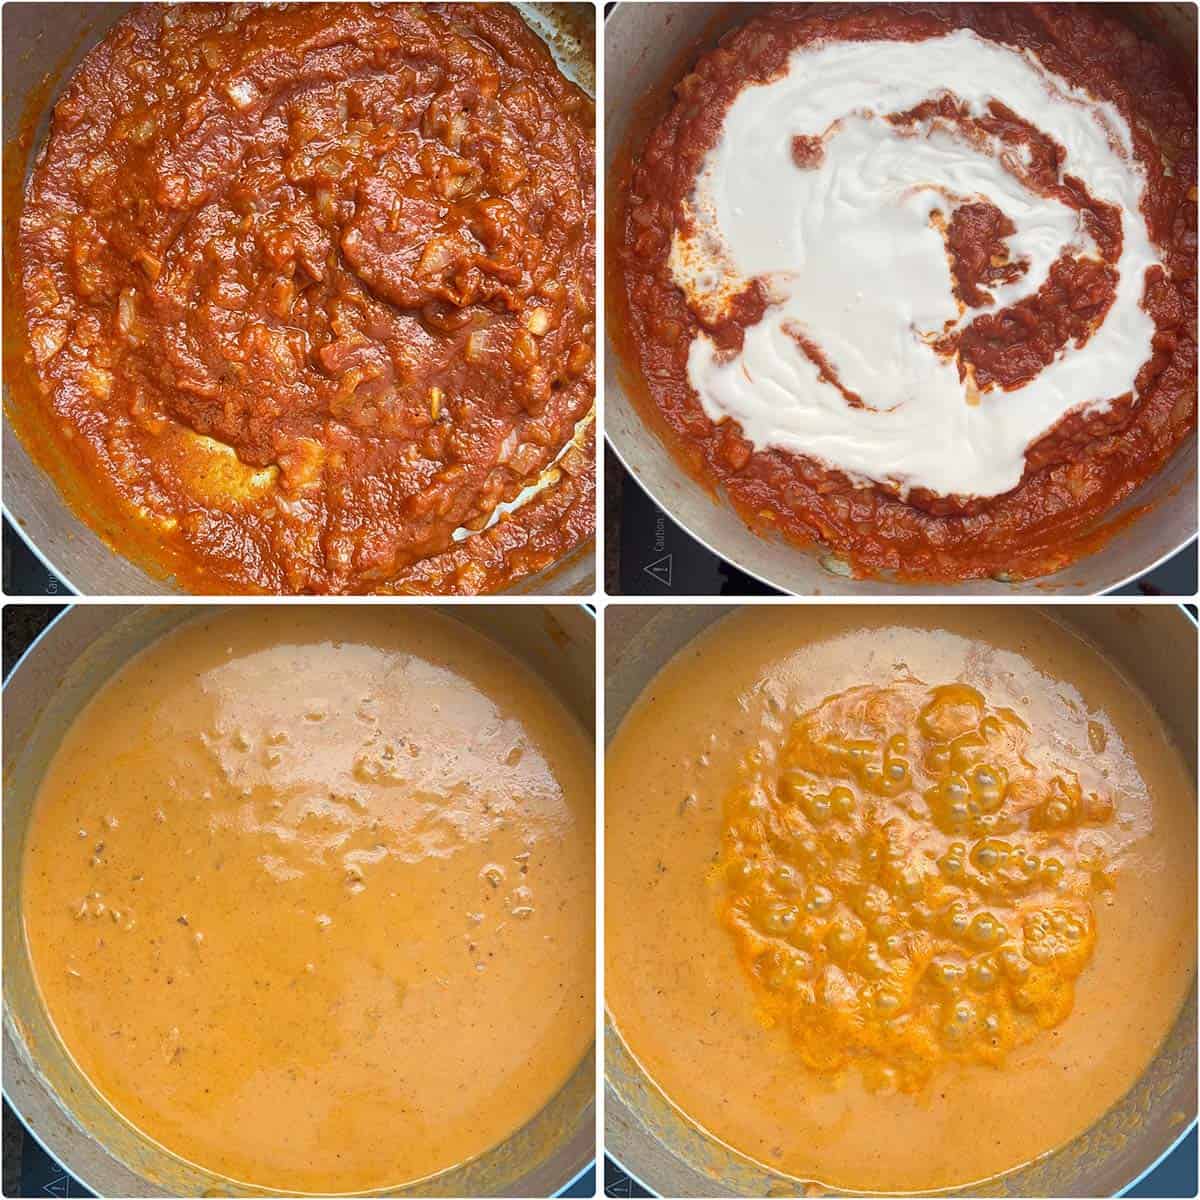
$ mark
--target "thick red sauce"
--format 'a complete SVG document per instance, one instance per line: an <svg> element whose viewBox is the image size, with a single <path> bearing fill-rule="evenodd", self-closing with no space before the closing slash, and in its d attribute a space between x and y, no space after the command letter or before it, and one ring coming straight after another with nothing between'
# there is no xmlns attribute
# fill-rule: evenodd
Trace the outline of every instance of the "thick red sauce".
<svg viewBox="0 0 1200 1200"><path fill-rule="evenodd" d="M1196 395L1196 80L1185 78L1163 50L1138 38L1127 26L1088 5L804 6L775 7L724 36L675 86L673 103L634 158L623 196L616 264L624 292L627 347L676 454L703 482L719 484L752 525L832 550L862 575L888 570L907 578L950 581L984 577L1026 578L1059 569L1095 545L1097 524L1107 512L1162 466L1194 426ZM1107 411L1071 413L1029 449L1021 485L999 497L939 496L915 490L903 498L884 485L864 486L812 459L770 449L756 451L733 419L716 424L705 414L687 376L688 347L701 327L721 348L738 348L746 328L761 319L766 299L757 286L739 296L728 321L713 329L690 308L668 265L673 230L686 220L683 207L701 166L720 134L725 112L743 87L780 76L792 51L818 39L923 39L965 27L998 42L1032 50L1050 70L1118 107L1129 124L1148 181L1142 209L1166 269L1148 271L1143 302L1157 330L1137 377L1137 395L1112 396ZM940 115L1022 148L1029 177L1043 193L1078 210L1100 252L1100 261L1062 256L1039 291L1006 309L977 315L947 347L978 390L1020 387L1068 345L1082 346L1112 304L1121 244L1120 214L1059 169L1061 148L999 103L985 117L973 117L940 100ZM1011 281L1024 267L1006 259L1007 217L988 203L958 207L944 234L957 296L969 308L991 302L989 287ZM799 171L816 164L822 147L798 138L792 156ZM841 388L815 347L801 346L830 382ZM916 111L891 116L900 127L924 115ZM861 399L842 388L847 404Z"/></svg>
<svg viewBox="0 0 1200 1200"><path fill-rule="evenodd" d="M28 182L18 234L26 384L11 379L11 413L40 460L64 472L67 494L126 522L160 543L162 567L196 590L336 593L382 591L465 593L495 590L554 562L591 535L594 527L594 188L594 105L557 70L548 49L507 5L340 4L135 6L85 58L56 103L51 130ZM493 522L496 510L539 482L537 496Z"/></svg>

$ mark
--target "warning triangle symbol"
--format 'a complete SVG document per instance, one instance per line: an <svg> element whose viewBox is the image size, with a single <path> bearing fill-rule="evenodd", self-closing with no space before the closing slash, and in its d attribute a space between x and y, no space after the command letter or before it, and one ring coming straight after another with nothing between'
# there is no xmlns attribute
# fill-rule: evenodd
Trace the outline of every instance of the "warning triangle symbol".
<svg viewBox="0 0 1200 1200"><path fill-rule="evenodd" d="M670 589L672 585L673 554L667 553L644 568L645 572Z"/></svg>

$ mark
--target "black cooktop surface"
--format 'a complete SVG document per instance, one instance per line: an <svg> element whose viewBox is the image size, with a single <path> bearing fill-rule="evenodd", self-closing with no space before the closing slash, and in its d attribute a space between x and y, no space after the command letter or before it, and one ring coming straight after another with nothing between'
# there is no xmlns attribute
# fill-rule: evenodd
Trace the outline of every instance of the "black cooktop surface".
<svg viewBox="0 0 1200 1200"><path fill-rule="evenodd" d="M611 594L650 596L690 595L717 596L776 595L780 593L720 559L686 533L648 496L606 446L606 590ZM1112 595L1193 597L1197 588L1197 547L1194 541L1167 562Z"/></svg>

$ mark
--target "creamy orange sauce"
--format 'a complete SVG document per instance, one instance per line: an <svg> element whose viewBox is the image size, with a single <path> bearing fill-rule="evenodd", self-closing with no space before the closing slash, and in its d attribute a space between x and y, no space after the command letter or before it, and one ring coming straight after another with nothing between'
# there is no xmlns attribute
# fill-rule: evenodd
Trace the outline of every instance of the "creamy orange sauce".
<svg viewBox="0 0 1200 1200"><path fill-rule="evenodd" d="M37 795L25 856L22 908L36 976L56 1029L83 1071L120 1113L175 1154L233 1179L298 1192L346 1192L407 1183L469 1159L506 1138L548 1103L586 1053L593 1036L593 756L589 740L549 689L505 651L456 621L417 609L255 608L218 614L172 633L134 659L99 692L70 727Z"/></svg>
<svg viewBox="0 0 1200 1200"><path fill-rule="evenodd" d="M1132 1086L1177 1016L1195 967L1195 792L1187 771L1148 703L1092 648L1043 616L1026 609L892 610L755 607L726 618L690 644L655 678L626 717L609 747L606 771L606 995L613 1021L628 1047L672 1102L716 1138L776 1171L846 1190L912 1192L988 1179L1038 1157L1087 1129Z"/></svg>

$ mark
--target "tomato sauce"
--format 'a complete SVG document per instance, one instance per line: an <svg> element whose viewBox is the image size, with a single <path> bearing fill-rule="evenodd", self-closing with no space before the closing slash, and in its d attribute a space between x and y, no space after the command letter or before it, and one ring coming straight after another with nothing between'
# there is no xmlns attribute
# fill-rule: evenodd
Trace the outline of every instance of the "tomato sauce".
<svg viewBox="0 0 1200 1200"><path fill-rule="evenodd" d="M951 581L985 577L1026 578L1057 570L1095 547L1097 525L1110 510L1159 470L1194 427L1196 392L1196 85L1166 53L1091 6L954 5L776 6L728 33L678 81L668 110L633 156L618 211L615 269L622 294L625 345L673 451L702 482L720 487L751 525L834 551L862 576L888 570L906 578ZM1134 152L1147 178L1142 211L1163 265L1147 272L1142 305L1156 327L1150 350L1137 372L1137 393L1112 396L1107 404L1072 411L1027 448L1021 483L999 496L941 495L853 478L816 459L752 444L734 419L715 423L705 412L688 375L688 347L701 330L723 351L740 349L745 331L761 319L766 302L757 285L740 295L719 325L703 320L677 285L668 260L674 231L688 227L686 205L701 167L720 136L725 113L744 87L780 77L793 51L821 40L921 40L964 28L991 40L1035 53L1047 69L1118 109L1132 131ZM1061 168L1061 147L998 101L981 117L943 96L937 116L958 126L966 138L987 136L1020 153L1024 178L1050 199L1075 210L1097 253L1090 257L1061 255L1038 290L1005 308L978 313L936 348L956 356L972 391L1017 389L1068 348L1079 354L1113 302L1122 238L1120 214ZM1007 260L1003 239L1013 231L1002 211L985 202L960 205L944 232L955 295L968 310L991 303L990 288L1019 279L1024 264ZM800 341L801 350L851 406L861 402L814 347ZM797 138L791 152L798 171L820 165L820 143ZM899 128L928 115L920 109L888 116Z"/></svg>
<svg viewBox="0 0 1200 1200"><path fill-rule="evenodd" d="M18 236L22 356L10 365L10 404L16 428L80 509L108 513L104 528L156 543L161 569L200 591L471 593L496 590L549 565L588 538L594 529L594 108L561 74L543 43L508 6L319 4L287 6L135 6L86 57L63 91L26 189Z"/></svg>

